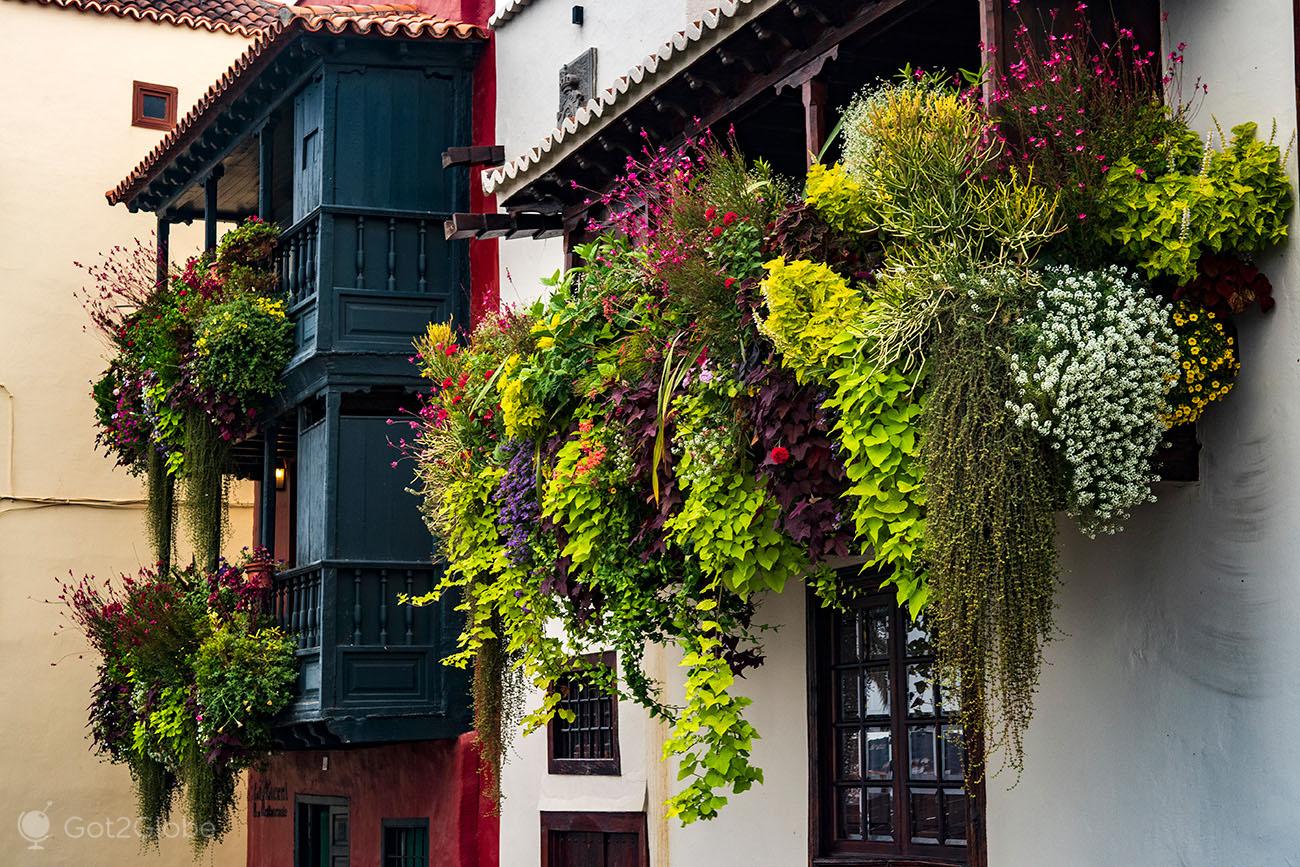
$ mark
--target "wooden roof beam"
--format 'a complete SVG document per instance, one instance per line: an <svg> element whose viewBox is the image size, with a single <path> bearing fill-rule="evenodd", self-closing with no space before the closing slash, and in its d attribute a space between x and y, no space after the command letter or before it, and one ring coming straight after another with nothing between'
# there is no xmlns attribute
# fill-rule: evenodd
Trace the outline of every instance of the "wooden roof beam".
<svg viewBox="0 0 1300 867"><path fill-rule="evenodd" d="M450 147L442 155L442 165L444 169L456 166L499 166L505 163L505 151L503 145L481 145L465 147Z"/></svg>

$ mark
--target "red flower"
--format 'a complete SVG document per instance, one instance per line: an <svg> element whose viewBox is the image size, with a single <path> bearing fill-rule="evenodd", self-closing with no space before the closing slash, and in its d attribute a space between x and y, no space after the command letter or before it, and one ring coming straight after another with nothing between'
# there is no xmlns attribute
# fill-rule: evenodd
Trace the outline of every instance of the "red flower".
<svg viewBox="0 0 1300 867"><path fill-rule="evenodd" d="M710 206L705 209L704 215L706 219L711 220L716 216L716 209L712 206Z"/></svg>
<svg viewBox="0 0 1300 867"><path fill-rule="evenodd" d="M736 279L732 277L727 277L724 281L724 287L728 289L732 288L736 282Z"/></svg>
<svg viewBox="0 0 1300 867"><path fill-rule="evenodd" d="M736 221L738 215L733 211L728 211L722 218L724 225L730 225Z"/></svg>
<svg viewBox="0 0 1300 867"><path fill-rule="evenodd" d="M713 238L717 238L721 236L723 232L723 228L720 226L715 226L711 229Z"/></svg>
<svg viewBox="0 0 1300 867"><path fill-rule="evenodd" d="M441 383L441 387L445 389L452 387L453 381L451 377L445 377Z"/></svg>
<svg viewBox="0 0 1300 867"><path fill-rule="evenodd" d="M769 459L773 464L778 465L783 464L789 460L790 456L789 450L782 446L774 446L769 455Z"/></svg>

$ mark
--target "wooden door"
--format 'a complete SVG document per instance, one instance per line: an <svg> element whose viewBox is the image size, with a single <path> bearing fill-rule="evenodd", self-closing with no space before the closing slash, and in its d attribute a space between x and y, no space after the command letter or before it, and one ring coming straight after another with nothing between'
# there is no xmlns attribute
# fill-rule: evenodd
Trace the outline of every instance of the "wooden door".
<svg viewBox="0 0 1300 867"><path fill-rule="evenodd" d="M648 867L649 857L645 813L557 813L542 813L542 867Z"/></svg>

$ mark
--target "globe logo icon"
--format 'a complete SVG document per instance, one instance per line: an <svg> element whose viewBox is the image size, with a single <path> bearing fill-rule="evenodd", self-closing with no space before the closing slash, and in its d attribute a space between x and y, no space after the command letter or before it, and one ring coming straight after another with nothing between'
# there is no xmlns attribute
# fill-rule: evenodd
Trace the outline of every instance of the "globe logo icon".
<svg viewBox="0 0 1300 867"><path fill-rule="evenodd" d="M43 850L41 843L50 837L51 822L45 811L51 807L53 802L48 802L42 810L33 810L20 813L18 820L18 830L20 835L30 844L28 848L32 850Z"/></svg>

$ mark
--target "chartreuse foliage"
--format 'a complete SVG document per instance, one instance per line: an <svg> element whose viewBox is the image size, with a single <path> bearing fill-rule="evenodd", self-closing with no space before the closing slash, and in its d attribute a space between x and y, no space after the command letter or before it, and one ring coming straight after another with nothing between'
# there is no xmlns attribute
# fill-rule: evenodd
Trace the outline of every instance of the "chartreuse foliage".
<svg viewBox="0 0 1300 867"><path fill-rule="evenodd" d="M146 285L118 284L86 292L92 321L108 340L114 352L107 371L93 389L99 427L97 438L130 472L148 475L149 531L159 562L170 562L177 500L182 502L197 556L207 568L216 568L225 514L224 476L229 467L230 445L256 432L263 407L281 388L280 377L293 351L292 328L283 301L275 297L276 274L271 259L280 228L254 217L224 235L216 251L191 258L182 272L162 281L139 277ZM185 496L174 497L177 482Z"/></svg>
<svg viewBox="0 0 1300 867"><path fill-rule="evenodd" d="M1275 142L1276 129L1266 142L1259 139L1257 124L1245 123L1232 128L1230 140L1216 127L1220 147L1214 149L1212 136L1207 137L1203 159L1192 171L1150 172L1132 158L1124 156L1110 168L1099 199L1098 237L1122 251L1124 258L1137 264L1149 278L1168 277L1186 284L1195 279L1202 255L1223 253L1254 254L1277 244L1287 237L1287 215L1292 203L1291 185L1284 166L1289 158Z"/></svg>
<svg viewBox="0 0 1300 867"><path fill-rule="evenodd" d="M455 591L468 620L450 664L475 666L476 717L490 778L496 775L512 723L539 726L558 712L559 687L570 678L597 684L643 706L669 728L664 757L676 760L681 786L668 809L684 823L715 817L730 797L762 781L739 675L762 660L760 601L802 579L829 606L845 595L825 561L847 555L935 630L941 670L964 698L964 730L1018 766L1045 642L1052 636L1056 510L1089 485L1121 511L1148 492L1152 431L1207 402L1168 406L1174 356L1202 343L1185 328L1176 347L1163 305L1125 275L1121 305L1090 304L1091 316L1055 315L1091 288L1120 278L1077 268L1062 283L1035 260L1063 227L1057 188L1036 181L1033 163L1014 156L975 100L925 75L868 89L846 112L843 165L812 167L800 201L761 163L751 166L706 138L676 151L649 152L599 203L611 216L607 234L575 251L583 264L553 281L549 299L484 321L464 341L441 325L416 344L430 387L412 452L429 527L440 537L448 568L438 594ZM1204 175L1217 189L1220 222L1244 207L1265 210L1196 243L1207 249L1256 249L1283 236L1289 194L1276 184L1276 153L1245 129ZM644 649L654 643L679 648L686 689L673 695L642 669ZM1078 375L1053 376L1077 357L1090 364L1092 412L1079 412ZM1071 229L1079 249L1108 249L1097 220ZM583 653L613 646L620 656L618 675L584 661ZM1119 358L1116 335L1141 337L1141 358ZM1198 358L1182 367L1212 378L1219 368ZM1162 215L1133 229L1168 236ZM1067 458L1077 453L1096 456L1082 471ZM966 769L976 779L984 767L974 754ZM516 685L524 679L540 694L530 700Z"/></svg>

